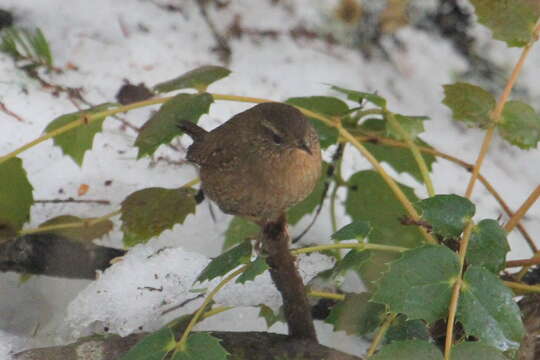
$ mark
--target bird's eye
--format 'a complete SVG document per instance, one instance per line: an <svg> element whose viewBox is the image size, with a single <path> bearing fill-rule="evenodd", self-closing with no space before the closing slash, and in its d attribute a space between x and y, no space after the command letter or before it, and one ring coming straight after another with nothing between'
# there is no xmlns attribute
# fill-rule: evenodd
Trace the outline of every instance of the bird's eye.
<svg viewBox="0 0 540 360"><path fill-rule="evenodd" d="M272 138L274 142L274 143L278 144L282 144L283 142L283 138L278 135L274 133Z"/></svg>

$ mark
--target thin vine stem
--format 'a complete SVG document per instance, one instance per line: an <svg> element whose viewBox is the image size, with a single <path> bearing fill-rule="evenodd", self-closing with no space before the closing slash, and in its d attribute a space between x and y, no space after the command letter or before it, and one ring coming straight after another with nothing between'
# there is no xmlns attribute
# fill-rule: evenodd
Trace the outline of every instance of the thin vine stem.
<svg viewBox="0 0 540 360"><path fill-rule="evenodd" d="M308 291L307 294L308 296L322 298L328 299L341 301L345 300L346 296L343 294L332 293L319 291Z"/></svg>
<svg viewBox="0 0 540 360"><path fill-rule="evenodd" d="M515 213L510 219L504 227L507 232L511 232L520 220L527 212L540 196L540 186L539 184Z"/></svg>
<svg viewBox="0 0 540 360"><path fill-rule="evenodd" d="M371 344L366 356L368 358L372 356L375 352L382 341L388 329L397 316L397 314L395 313L389 313L379 328L376 334L372 343Z"/></svg>
<svg viewBox="0 0 540 360"><path fill-rule="evenodd" d="M409 248L394 246L378 244L364 243L335 243L302 248L291 250L291 254L295 256L301 254L328 250L343 249L370 250L374 250L394 252L403 252L409 250Z"/></svg>
<svg viewBox="0 0 540 360"><path fill-rule="evenodd" d="M503 281L506 286L515 290L521 291L523 293L540 293L540 285L530 285L522 283L507 281Z"/></svg>
<svg viewBox="0 0 540 360"><path fill-rule="evenodd" d="M444 360L450 360L451 350L453 342L453 335L454 325L458 304L459 296L463 282L462 278L464 272L465 258L474 223L471 219L465 228L459 250L459 260L460 264L459 274L453 286L451 298L449 306L449 312L447 324L447 328L445 341L444 356Z"/></svg>
<svg viewBox="0 0 540 360"><path fill-rule="evenodd" d="M119 209L100 217L76 222L57 224L43 226L35 228L27 229L20 230L18 234L21 235L26 235L36 233L47 232L55 230L59 230L63 229L85 227L89 227L101 222L105 221L111 218L120 214L121 210Z"/></svg>

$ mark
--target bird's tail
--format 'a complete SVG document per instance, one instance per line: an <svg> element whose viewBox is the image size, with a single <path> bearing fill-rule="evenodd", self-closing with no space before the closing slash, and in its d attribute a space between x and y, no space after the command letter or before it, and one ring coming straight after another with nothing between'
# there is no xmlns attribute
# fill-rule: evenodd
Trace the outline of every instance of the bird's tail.
<svg viewBox="0 0 540 360"><path fill-rule="evenodd" d="M188 120L183 120L179 122L178 127L187 134L196 142L202 141L208 132L194 123Z"/></svg>

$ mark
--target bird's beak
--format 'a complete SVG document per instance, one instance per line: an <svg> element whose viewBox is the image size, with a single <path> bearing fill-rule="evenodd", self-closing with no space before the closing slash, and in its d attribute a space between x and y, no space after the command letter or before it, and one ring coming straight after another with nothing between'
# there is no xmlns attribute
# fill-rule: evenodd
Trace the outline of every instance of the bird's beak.
<svg viewBox="0 0 540 360"><path fill-rule="evenodd" d="M311 150L308 145L304 142L303 142L299 144L299 149L300 149L306 152L310 155L314 155L313 154Z"/></svg>

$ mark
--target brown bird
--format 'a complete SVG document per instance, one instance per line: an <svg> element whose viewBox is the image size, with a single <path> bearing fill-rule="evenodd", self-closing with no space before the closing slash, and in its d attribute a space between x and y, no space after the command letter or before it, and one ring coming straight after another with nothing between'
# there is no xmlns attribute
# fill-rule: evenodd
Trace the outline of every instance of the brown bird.
<svg viewBox="0 0 540 360"><path fill-rule="evenodd" d="M289 208L304 200L313 190L321 174L321 152L317 134L310 122L295 107L281 103L262 103L236 115L220 126L208 132L192 122L182 121L179 127L194 140L187 153L187 159L200 166L200 175L203 192L221 208L225 213L247 217L262 225L277 219Z"/></svg>

